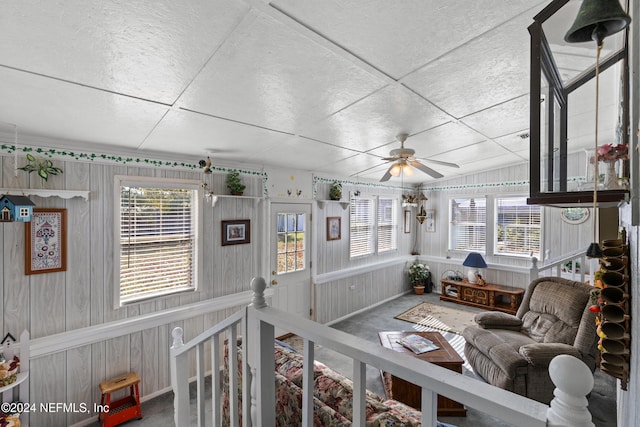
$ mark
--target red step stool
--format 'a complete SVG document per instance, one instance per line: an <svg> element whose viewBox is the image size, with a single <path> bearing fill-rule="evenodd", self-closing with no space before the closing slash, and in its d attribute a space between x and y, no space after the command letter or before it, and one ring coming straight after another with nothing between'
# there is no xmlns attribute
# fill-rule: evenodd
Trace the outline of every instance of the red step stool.
<svg viewBox="0 0 640 427"><path fill-rule="evenodd" d="M130 372L106 381L101 382L99 386L102 394L101 399L101 404L103 408L109 407L108 411L104 411L99 414L99 418L104 427L110 427L118 425L135 418L141 419L142 417L140 402L139 387L140 377L134 372ZM123 398L112 402L110 394L126 387L130 387L130 395Z"/></svg>

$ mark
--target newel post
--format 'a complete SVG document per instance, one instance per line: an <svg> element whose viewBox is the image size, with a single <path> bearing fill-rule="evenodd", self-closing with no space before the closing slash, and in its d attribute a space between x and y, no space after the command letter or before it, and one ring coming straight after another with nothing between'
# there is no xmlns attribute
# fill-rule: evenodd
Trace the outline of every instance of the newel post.
<svg viewBox="0 0 640 427"><path fill-rule="evenodd" d="M573 356L567 355L558 355L549 363L549 375L556 388L554 392L554 397L547 412L548 426L575 426L594 427L591 416L587 408L588 402L586 397L592 390L594 383L593 374L586 364Z"/></svg>
<svg viewBox="0 0 640 427"><path fill-rule="evenodd" d="M259 319L260 309L267 307L264 292L267 286L263 277L256 277L250 282L253 293L252 301L248 308L247 349L249 355L251 378L251 425L257 427L270 424L264 420L273 420L275 416L274 346L274 325Z"/></svg>
<svg viewBox="0 0 640 427"><path fill-rule="evenodd" d="M189 425L189 406L188 373L188 365L185 360L187 353L175 354L184 346L183 339L183 328L177 327L172 330L173 343L170 350L171 381L174 394L174 420L176 426Z"/></svg>

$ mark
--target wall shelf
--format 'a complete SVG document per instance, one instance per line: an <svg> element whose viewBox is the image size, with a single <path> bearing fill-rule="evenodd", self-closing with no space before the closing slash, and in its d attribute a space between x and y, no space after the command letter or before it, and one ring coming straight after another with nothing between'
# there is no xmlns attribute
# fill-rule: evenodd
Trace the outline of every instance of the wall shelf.
<svg viewBox="0 0 640 427"><path fill-rule="evenodd" d="M260 201L264 200L264 197L252 196L245 196L225 195L209 194L205 194L205 199L211 202L211 207L215 207L219 199L224 198L245 199L249 199L254 200L254 205L257 205Z"/></svg>
<svg viewBox="0 0 640 427"><path fill-rule="evenodd" d="M27 372L18 372L16 381L6 386L0 387L0 394L13 388L17 386L24 381L29 377L29 371L25 371Z"/></svg>
<svg viewBox="0 0 640 427"><path fill-rule="evenodd" d="M5 195L23 195L27 196L31 195L45 198L50 197L59 197L65 199L70 199L76 197L81 197L88 201L90 191L74 190L64 190L42 189L22 189L0 188L0 194Z"/></svg>
<svg viewBox="0 0 640 427"><path fill-rule="evenodd" d="M334 200L316 200L320 209L324 209L326 203L336 203L340 204L343 210L345 210L349 207L350 203L351 202L346 202Z"/></svg>

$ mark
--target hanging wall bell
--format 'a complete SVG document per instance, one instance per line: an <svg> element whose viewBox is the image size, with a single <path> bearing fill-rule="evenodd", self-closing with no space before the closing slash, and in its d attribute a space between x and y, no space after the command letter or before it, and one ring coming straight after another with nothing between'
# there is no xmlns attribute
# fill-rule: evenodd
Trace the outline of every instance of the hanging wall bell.
<svg viewBox="0 0 640 427"><path fill-rule="evenodd" d="M565 36L564 40L571 43L586 42L595 40L599 45L603 39L626 28L631 21L630 17L622 8L618 0L584 0L579 10L576 18L573 24Z"/></svg>

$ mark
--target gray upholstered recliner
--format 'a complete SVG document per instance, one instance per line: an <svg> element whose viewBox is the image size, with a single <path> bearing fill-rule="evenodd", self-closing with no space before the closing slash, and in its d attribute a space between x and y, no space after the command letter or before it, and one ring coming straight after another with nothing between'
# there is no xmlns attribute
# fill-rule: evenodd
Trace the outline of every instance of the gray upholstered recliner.
<svg viewBox="0 0 640 427"><path fill-rule="evenodd" d="M556 277L546 277L533 280L526 291L522 303L515 316L499 312L483 312L475 316L476 325L464 328L463 335L466 341L465 355L476 372L491 384L547 404L553 399L554 386L548 375L548 364L556 355L563 354L573 355L584 362L591 370L595 370L597 350L597 338L594 314L588 309L591 286L578 282Z"/></svg>

